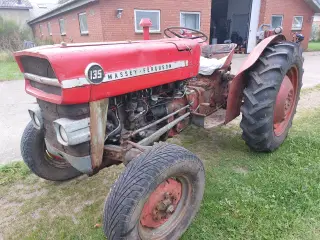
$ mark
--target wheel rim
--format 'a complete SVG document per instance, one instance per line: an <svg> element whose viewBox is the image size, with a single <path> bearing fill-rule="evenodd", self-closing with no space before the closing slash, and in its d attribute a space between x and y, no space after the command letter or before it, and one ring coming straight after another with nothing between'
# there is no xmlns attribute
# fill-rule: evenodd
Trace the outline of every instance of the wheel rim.
<svg viewBox="0 0 320 240"><path fill-rule="evenodd" d="M67 161L60 156L52 155L54 154L49 153L47 149L45 147L44 157L47 162L51 165L57 168L62 168L60 169L66 168L70 166L71 166Z"/></svg>
<svg viewBox="0 0 320 240"><path fill-rule="evenodd" d="M162 239L175 229L185 215L188 206L190 206L191 192L191 185L188 179L184 177L178 177L176 178L169 178L160 184L151 194L146 203L145 203L140 216L139 231L140 237L143 239Z"/></svg>
<svg viewBox="0 0 320 240"><path fill-rule="evenodd" d="M274 109L274 132L276 136L281 136L286 130L294 112L296 104L298 92L298 71L296 67L292 67L287 73L283 80L278 93Z"/></svg>

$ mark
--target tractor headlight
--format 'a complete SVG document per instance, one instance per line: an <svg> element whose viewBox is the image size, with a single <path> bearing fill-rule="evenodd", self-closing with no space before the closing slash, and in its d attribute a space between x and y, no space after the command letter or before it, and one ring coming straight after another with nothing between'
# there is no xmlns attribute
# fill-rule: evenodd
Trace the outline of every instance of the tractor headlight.
<svg viewBox="0 0 320 240"><path fill-rule="evenodd" d="M65 130L62 126L59 126L59 133L62 140L67 143L68 141L68 136Z"/></svg>
<svg viewBox="0 0 320 240"><path fill-rule="evenodd" d="M276 34L278 34L282 33L283 30L282 27L276 27L274 30L275 35Z"/></svg>
<svg viewBox="0 0 320 240"><path fill-rule="evenodd" d="M32 118L36 125L37 126L39 126L40 128L41 124L39 119L36 115L36 114L33 113L33 117Z"/></svg>
<svg viewBox="0 0 320 240"><path fill-rule="evenodd" d="M42 129L43 125L43 120L39 106L35 106L37 107L34 107L30 109L28 109L29 114L30 116L34 127L39 130Z"/></svg>
<svg viewBox="0 0 320 240"><path fill-rule="evenodd" d="M65 146L71 146L90 141L90 119L88 118L83 119L79 120L74 120L65 118L61 118L54 121L53 124L56 134L57 139L59 143Z"/></svg>

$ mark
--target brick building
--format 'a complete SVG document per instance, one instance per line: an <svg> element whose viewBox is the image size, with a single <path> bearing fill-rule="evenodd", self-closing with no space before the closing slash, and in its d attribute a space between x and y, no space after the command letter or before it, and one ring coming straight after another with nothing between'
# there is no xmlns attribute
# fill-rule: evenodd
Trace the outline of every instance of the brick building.
<svg viewBox="0 0 320 240"><path fill-rule="evenodd" d="M207 0L199 0L195 5L193 0L184 0L179 2L170 0L153 1L141 0L134 1L130 0L72 0L54 10L34 19L29 22L33 29L34 35L38 38L51 38L56 42L64 41L69 42L106 41L131 40L142 39L142 32L139 23L141 17L150 17L153 23L151 38L156 39L163 37L163 31L166 27L173 26L180 26L180 15L185 16L199 29L208 33L210 28L210 15L211 3Z"/></svg>
<svg viewBox="0 0 320 240"><path fill-rule="evenodd" d="M293 32L302 32L308 40L310 35L313 15L320 10L320 0L223 0L178 0L174 1L170 0L138 0L134 1L130 0L70 0L70 1L36 18L32 19L29 23L33 30L35 37L45 39L52 39L56 44L62 41L70 42L134 40L142 39L142 31L139 25L141 18L150 18L153 23L151 30L151 39L157 39L162 38L164 29L171 26L184 26L200 30L210 36L210 42L216 42L220 43L232 38L235 34L248 41L248 53L256 46L256 34L258 27L262 24L270 24L274 27L279 25L283 26L285 35L290 39ZM307 41L304 45L306 48Z"/></svg>

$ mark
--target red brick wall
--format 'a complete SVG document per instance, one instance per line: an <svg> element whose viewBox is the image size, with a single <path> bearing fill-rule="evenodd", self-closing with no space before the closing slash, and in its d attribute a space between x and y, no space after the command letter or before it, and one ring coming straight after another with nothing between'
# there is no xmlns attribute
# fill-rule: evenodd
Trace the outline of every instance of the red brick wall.
<svg viewBox="0 0 320 240"><path fill-rule="evenodd" d="M103 19L102 25L103 27L104 39L108 41L112 40L129 40L142 39L143 37L141 33L135 33L134 22L134 9L149 10L160 10L160 15L161 22L160 27L161 34L157 33L151 33L151 38L154 39L162 38L164 29L171 26L180 26L180 11L201 12L200 30L207 34L209 38L210 30L211 8L211 0L182 0L178 1L168 0L159 0L155 1L145 0L138 0L134 1L130 0L101 0L101 15ZM116 9L123 8L123 13L121 19L116 18Z"/></svg>
<svg viewBox="0 0 320 240"><path fill-rule="evenodd" d="M312 22L312 17L314 14L313 10L306 4L304 0L281 0L283 1L275 0L262 0L260 20L260 25L264 23L266 24L270 24L272 15L282 15L284 16L283 20L283 24L284 34L288 40L292 41L292 33L297 32L296 30L291 30L292 28L293 16L303 16L304 18L302 30L301 32L306 37L302 45L305 50L308 44L308 40L310 36L311 32Z"/></svg>
<svg viewBox="0 0 320 240"><path fill-rule="evenodd" d="M133 0L100 0L99 3L88 5L84 7L41 22L43 26L43 36L40 36L39 23L32 25L36 38L46 38L54 40L55 43L60 43L61 41L70 42L114 41L127 40L139 40L143 39L142 33L135 33L134 16L134 9L160 10L160 17L161 21L160 26L160 33L151 33L151 39L158 39L163 37L163 30L168 27L173 26L180 26L180 11L185 11L200 12L200 30L207 34L209 38L210 30L211 6L211 0L199 0L195 2L194 0L182 0L178 1L166 0L157 1L143 0L131 1ZM87 14L89 36L80 36L79 22L77 14L85 11ZM66 36L60 36L59 19L64 17L65 21ZM122 16L119 20L116 16L116 10L121 7L124 10ZM51 22L52 36L49 36L47 22Z"/></svg>
<svg viewBox="0 0 320 240"><path fill-rule="evenodd" d="M100 11L99 4L95 3L86 6L63 14L41 22L42 27L43 31L43 35L41 37L39 23L37 23L32 26L35 37L41 39L52 39L55 43L59 43L63 41L68 42L84 42L103 41L103 37L101 25ZM81 35L78 17L78 13L86 12L87 16L88 29L89 33L88 35ZM65 29L66 35L61 37L60 30L59 21L62 17L65 21ZM52 36L49 35L47 24L50 21L51 25Z"/></svg>

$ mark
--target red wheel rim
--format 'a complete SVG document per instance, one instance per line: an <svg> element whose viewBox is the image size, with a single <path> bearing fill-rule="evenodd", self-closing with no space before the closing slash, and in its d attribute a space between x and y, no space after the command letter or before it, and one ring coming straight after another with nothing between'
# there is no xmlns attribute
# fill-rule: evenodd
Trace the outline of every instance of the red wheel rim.
<svg viewBox="0 0 320 240"><path fill-rule="evenodd" d="M140 222L143 227L152 228L157 228L161 226L166 223L169 219L175 212L179 203L181 197L182 191L182 184L173 178L169 178L158 186L155 190L150 196L148 200L144 205L140 219Z"/></svg>
<svg viewBox="0 0 320 240"><path fill-rule="evenodd" d="M47 162L53 166L59 168L63 169L64 168L71 166L67 161L60 156L55 155L50 153L49 151L45 149L44 157Z"/></svg>
<svg viewBox="0 0 320 240"><path fill-rule="evenodd" d="M273 122L274 126L274 132L276 136L281 136L286 130L294 112L296 104L298 92L298 71L296 67L292 67L287 73L283 80L279 90L274 108L274 118Z"/></svg>

